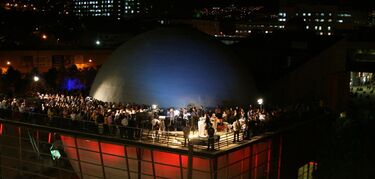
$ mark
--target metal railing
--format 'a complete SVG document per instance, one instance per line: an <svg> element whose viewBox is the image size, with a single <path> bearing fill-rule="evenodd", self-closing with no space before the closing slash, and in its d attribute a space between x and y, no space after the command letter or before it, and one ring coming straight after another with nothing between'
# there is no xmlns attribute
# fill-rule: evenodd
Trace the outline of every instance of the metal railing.
<svg viewBox="0 0 375 179"><path fill-rule="evenodd" d="M165 131L153 130L151 128L144 128L115 125L110 125L102 123L97 123L93 121L79 120L74 120L57 116L50 117L45 114L26 112L20 112L7 109L0 109L0 118L7 120L15 121L49 127L59 128L93 134L116 138L141 142L151 142L154 144L175 147L187 147L189 141L196 140L194 141L200 140L195 145L194 149L206 149L208 144L208 138L200 137L187 139L186 146L183 131ZM233 131L228 130L224 131L219 131L220 135L219 140L215 140L215 149L217 150L221 148L227 147L233 144L234 135ZM239 132L240 140L244 140L243 132ZM191 133L197 133L197 131L191 131Z"/></svg>
<svg viewBox="0 0 375 179"><path fill-rule="evenodd" d="M133 127L117 125L110 125L102 123L97 123L93 121L83 120L73 120L69 118L65 118L58 116L54 116L50 117L45 114L28 112L23 113L6 109L0 109L0 117L6 120L10 120L50 127L59 128L93 134L133 141L148 143L170 147L176 147L187 148L189 140L190 141L194 142L194 149L202 150L208 148L208 138L200 137L196 137L188 139L186 145L184 135L182 131L167 131L152 130L150 121L148 127L143 128L141 127ZM265 122L258 121L250 123L248 130L239 132L239 142L234 142L234 132L226 127L215 136L214 145L215 150L225 149L225 148L234 146L241 143L242 141L251 139L251 137L271 131L275 131L286 126L291 124L296 121L306 120L311 115L304 113L305 114L292 113L292 116L290 116ZM142 126L139 122L137 126ZM194 133L197 131L192 131L189 133ZM245 134L250 133L249 136Z"/></svg>

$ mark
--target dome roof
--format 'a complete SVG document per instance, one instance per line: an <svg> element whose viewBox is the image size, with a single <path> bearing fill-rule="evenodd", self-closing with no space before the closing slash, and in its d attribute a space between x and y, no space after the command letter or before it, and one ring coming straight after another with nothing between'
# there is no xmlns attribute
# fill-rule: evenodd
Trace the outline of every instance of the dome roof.
<svg viewBox="0 0 375 179"><path fill-rule="evenodd" d="M100 69L91 88L90 95L97 99L104 101L113 102L144 104L157 104L163 107L181 107L190 104L200 105L213 107L224 102L231 102L242 103L244 100L249 101L249 96L254 95L255 89L253 84L247 84L241 83L239 74L231 62L234 60L234 56L225 46L206 35L194 30L188 29L164 28L147 32L135 37L122 45L117 49L113 53Z"/></svg>

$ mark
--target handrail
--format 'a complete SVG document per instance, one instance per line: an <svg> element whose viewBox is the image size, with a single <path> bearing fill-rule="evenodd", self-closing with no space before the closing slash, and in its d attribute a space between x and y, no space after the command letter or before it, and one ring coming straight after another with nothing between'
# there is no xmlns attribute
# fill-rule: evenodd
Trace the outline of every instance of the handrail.
<svg viewBox="0 0 375 179"><path fill-rule="evenodd" d="M28 125L36 125L40 127L48 128L65 132L80 134L83 136L91 136L93 135L99 138L108 139L112 138L124 140L131 144L137 144L141 143L150 144L154 146L160 145L161 147L176 148L187 150L187 147L183 146L184 135L180 133L176 133L171 131L159 132L159 141L152 137L153 131L147 128L127 127L115 125L98 124L91 121L83 121L72 120L69 118L64 118L56 116L50 118L45 114L26 112L27 113L22 113L6 109L0 109L0 118L4 118L4 120L27 124ZM296 115L294 116L287 118L282 121L278 121L279 119L266 123L261 124L252 128L250 132L256 132L256 134L263 134L269 130L276 131L283 128L282 123L290 125L290 121L296 118L301 121L300 117L307 117L303 121L314 116L303 114L305 115ZM234 138L233 132L228 131L221 135L221 140L215 142L216 151L206 151L210 153L216 153L225 147L230 148L239 145L232 142ZM198 149L202 151L208 145L195 145L194 149ZM120 130L125 131L127 137L123 138L119 137ZM241 140L244 140L242 131L240 135Z"/></svg>

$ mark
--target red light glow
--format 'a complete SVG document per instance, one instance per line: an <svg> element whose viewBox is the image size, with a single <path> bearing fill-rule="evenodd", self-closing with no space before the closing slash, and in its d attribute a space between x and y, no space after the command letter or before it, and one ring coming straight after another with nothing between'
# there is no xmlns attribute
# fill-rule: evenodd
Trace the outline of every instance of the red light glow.
<svg viewBox="0 0 375 179"><path fill-rule="evenodd" d="M139 173L151 176L166 178L187 178L188 157L187 154L181 154L157 150L158 149L150 149L111 143L100 141L90 139L90 140L68 136L61 136L65 152L70 160L72 166L78 176L81 171L84 175L88 174L97 177L133 178L137 178ZM251 170L254 177L271 176L270 171L271 163L271 141L255 144L217 157L217 167L214 166L213 160L207 158L193 157L193 178L203 179L212 177L215 168L217 169L217 178L232 178L240 175L247 171ZM103 166L104 165L105 170L103 173ZM49 142L51 134L49 134Z"/></svg>
<svg viewBox="0 0 375 179"><path fill-rule="evenodd" d="M51 133L49 133L48 136L48 143L51 143Z"/></svg>

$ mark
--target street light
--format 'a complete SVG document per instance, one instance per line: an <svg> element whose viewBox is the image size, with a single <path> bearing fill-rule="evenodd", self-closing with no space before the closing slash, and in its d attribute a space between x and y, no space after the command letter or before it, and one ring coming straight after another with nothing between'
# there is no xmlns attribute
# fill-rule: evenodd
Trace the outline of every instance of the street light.
<svg viewBox="0 0 375 179"><path fill-rule="evenodd" d="M47 39L47 35L45 34L43 34L42 37L43 40L46 40Z"/></svg>
<svg viewBox="0 0 375 179"><path fill-rule="evenodd" d="M96 40L95 44L99 46L101 44L100 40Z"/></svg>
<svg viewBox="0 0 375 179"><path fill-rule="evenodd" d="M262 98L259 98L257 101L257 102L260 106L261 110L262 108L263 102L264 102Z"/></svg>
<svg viewBox="0 0 375 179"><path fill-rule="evenodd" d="M37 82L41 79L37 76L34 76L33 78L34 82Z"/></svg>
<svg viewBox="0 0 375 179"><path fill-rule="evenodd" d="M261 105L263 104L263 99L261 98L260 97L257 101L258 104Z"/></svg>

